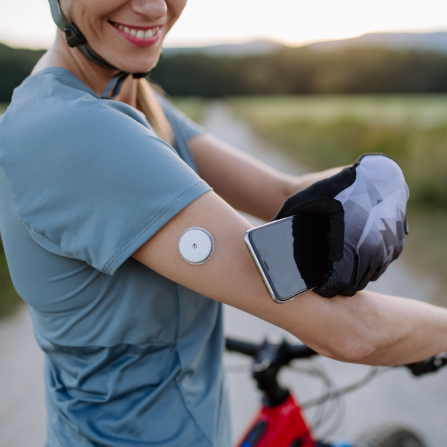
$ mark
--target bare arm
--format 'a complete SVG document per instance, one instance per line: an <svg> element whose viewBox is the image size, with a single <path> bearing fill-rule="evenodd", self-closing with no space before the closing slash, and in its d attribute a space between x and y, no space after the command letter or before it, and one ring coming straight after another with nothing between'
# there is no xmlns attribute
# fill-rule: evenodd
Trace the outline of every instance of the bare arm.
<svg viewBox="0 0 447 447"><path fill-rule="evenodd" d="M339 172L340 168L296 177L279 172L209 134L202 134L190 140L189 144L201 176L215 191L221 197L233 207L265 220L270 220L279 210L286 199L293 194L307 187L314 182L331 176Z"/></svg>
<svg viewBox="0 0 447 447"><path fill-rule="evenodd" d="M367 292L362 292L353 297L322 298L312 291L283 305L274 304L268 296L244 244L244 234L252 226L212 191L195 201L182 211L134 254L135 258L153 270L174 281L213 299L231 305L285 329L322 354L339 360L376 365L402 364L420 361L447 349L447 310L419 302ZM177 245L179 237L184 230L194 226L203 227L213 235L216 243L216 250L211 260L201 266L193 266L183 261L178 253Z"/></svg>

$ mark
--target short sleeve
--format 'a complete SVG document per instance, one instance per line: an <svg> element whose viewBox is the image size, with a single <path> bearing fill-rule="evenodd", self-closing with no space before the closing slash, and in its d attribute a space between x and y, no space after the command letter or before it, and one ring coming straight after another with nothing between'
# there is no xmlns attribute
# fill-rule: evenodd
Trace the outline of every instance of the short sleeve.
<svg viewBox="0 0 447 447"><path fill-rule="evenodd" d="M186 206L211 189L178 155L174 149L156 136L140 113L128 106L116 102L82 98L46 114L45 119L28 119L29 126L10 142L17 150L2 163L13 190L20 217L35 241L46 248L56 247L58 254L82 260L104 273L113 274L123 262ZM20 125L11 123L11 131L16 126L20 131Z"/></svg>

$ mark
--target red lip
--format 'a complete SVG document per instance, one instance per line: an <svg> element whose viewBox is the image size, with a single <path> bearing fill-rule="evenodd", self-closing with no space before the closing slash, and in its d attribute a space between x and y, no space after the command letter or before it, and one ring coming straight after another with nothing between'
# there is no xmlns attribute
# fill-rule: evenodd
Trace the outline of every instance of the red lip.
<svg viewBox="0 0 447 447"><path fill-rule="evenodd" d="M134 45L140 47L147 47L152 46L157 43L161 36L161 32L163 28L163 25L159 25L147 27L136 26L123 24L116 22L109 22L112 27L128 41ZM114 23L126 27L145 31L159 27L159 31L151 38L138 38L135 36L133 36L114 26Z"/></svg>

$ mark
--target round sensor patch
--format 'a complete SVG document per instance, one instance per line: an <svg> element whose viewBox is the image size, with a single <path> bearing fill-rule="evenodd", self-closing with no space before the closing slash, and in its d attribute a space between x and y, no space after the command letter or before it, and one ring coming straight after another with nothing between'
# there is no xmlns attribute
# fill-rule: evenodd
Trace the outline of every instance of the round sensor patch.
<svg viewBox="0 0 447 447"><path fill-rule="evenodd" d="M194 265L199 265L208 261L214 253L214 240L211 234L205 229L197 227L192 227L183 232L179 239L178 246L181 257L187 262Z"/></svg>

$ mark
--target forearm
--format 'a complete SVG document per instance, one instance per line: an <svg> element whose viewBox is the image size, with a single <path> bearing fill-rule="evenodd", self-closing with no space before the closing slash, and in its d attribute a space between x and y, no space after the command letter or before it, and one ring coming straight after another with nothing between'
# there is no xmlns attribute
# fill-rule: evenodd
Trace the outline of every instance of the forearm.
<svg viewBox="0 0 447 447"><path fill-rule="evenodd" d="M303 321L299 327L289 320L286 328L303 341L324 355L338 360L373 365L392 365L407 364L425 359L447 349L447 310L414 300L383 295L363 290L352 297L337 296L331 299L323 298L311 292L295 300L289 310L291 314L296 313L295 318L301 320L298 314L311 315L310 322ZM293 304L296 300L300 304Z"/></svg>
<svg viewBox="0 0 447 447"><path fill-rule="evenodd" d="M215 192L234 208L265 220L269 220L276 215L286 199L293 194L309 186L316 181L329 177L337 173L342 168L337 168L321 172L296 176L288 175L280 172L208 134L204 134L193 138L190 142L191 150L198 166L199 172L203 179L213 188Z"/></svg>

